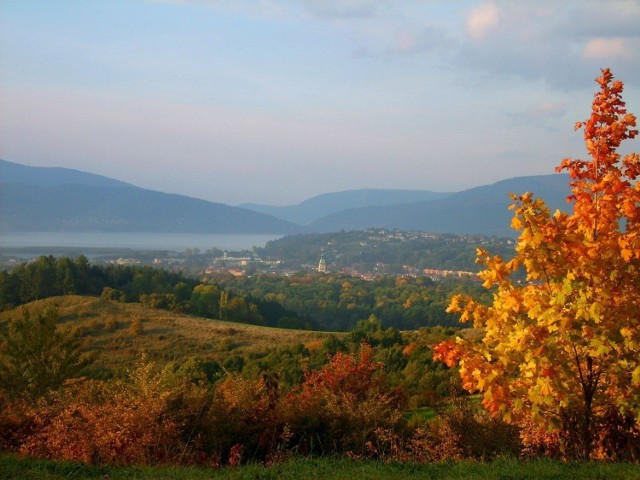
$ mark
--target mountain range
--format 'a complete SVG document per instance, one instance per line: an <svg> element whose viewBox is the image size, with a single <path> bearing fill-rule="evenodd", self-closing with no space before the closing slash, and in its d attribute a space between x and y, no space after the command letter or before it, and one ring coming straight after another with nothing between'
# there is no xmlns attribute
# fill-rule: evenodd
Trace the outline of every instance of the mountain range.
<svg viewBox="0 0 640 480"><path fill-rule="evenodd" d="M185 196L149 190L106 177L64 168L32 167L0 160L0 232L27 232L50 231L73 232L87 231L108 232L158 232L265 234L284 234L298 231L299 227L289 222L264 214L219 203L215 203Z"/></svg>
<svg viewBox="0 0 640 480"><path fill-rule="evenodd" d="M510 191L519 194L529 191L544 199L552 210L567 208L565 198L569 195L568 176L559 174L513 178L459 192L436 192L417 190L365 189L323 194L295 205L278 207L266 205L246 204L236 207L189 197L145 189L107 177L65 168L35 167L0 160L0 232L66 231L224 233L250 234L255 233L283 234L340 231L379 227L447 233L516 236L509 226L512 214L508 209Z"/></svg>
<svg viewBox="0 0 640 480"><path fill-rule="evenodd" d="M314 232L327 232L345 229L358 230L371 227L384 227L388 229L415 230L431 232L513 237L518 233L511 229L510 224L513 213L508 208L511 203L510 193L522 194L526 192L534 192L537 197L542 197L552 212L558 209L567 211L566 197L570 194L567 175L551 174L553 175L519 177L508 179L489 185L477 187L452 194L444 198L411 203L376 207L369 207L343 210L314 221L307 227Z"/></svg>
<svg viewBox="0 0 640 480"><path fill-rule="evenodd" d="M240 207L271 215L301 225L308 225L325 217L347 209L354 209L370 207L379 207L442 199L452 194L420 190L361 189L317 195L296 205L284 206L276 206L253 204L242 204Z"/></svg>

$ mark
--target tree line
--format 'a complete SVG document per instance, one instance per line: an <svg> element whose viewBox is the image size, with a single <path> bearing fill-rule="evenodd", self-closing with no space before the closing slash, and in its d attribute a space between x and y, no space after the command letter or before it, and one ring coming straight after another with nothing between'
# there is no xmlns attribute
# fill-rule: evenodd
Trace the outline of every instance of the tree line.
<svg viewBox="0 0 640 480"><path fill-rule="evenodd" d="M125 302L140 302L153 307L218 319L273 327L333 331L349 331L361 320L374 315L387 326L405 330L437 325L455 325L456 315L446 313L446 307L453 294L465 293L481 300L490 298L487 293L469 280L460 279L437 282L426 278L403 278L386 275L369 282L353 276L339 274L321 275L314 274L287 276L260 275L239 278L228 275L213 276L201 281L182 274L148 266L92 265L84 255L74 259L64 257L42 256L35 261L22 263L11 271L0 271L0 309L6 309L47 297L70 294L100 296L106 299Z"/></svg>
<svg viewBox="0 0 640 480"><path fill-rule="evenodd" d="M436 325L450 326L457 324L457 316L446 312L446 308L452 296L463 292L481 301L488 301L491 295L469 279L456 279L436 281L423 277L409 277L381 276L369 281L353 276L337 274L301 274L290 276L258 275L247 277L236 277L229 275L214 275L208 279L222 288L255 302L263 313L267 325L291 328L337 331L352 330L358 321L374 315L387 326L407 330Z"/></svg>

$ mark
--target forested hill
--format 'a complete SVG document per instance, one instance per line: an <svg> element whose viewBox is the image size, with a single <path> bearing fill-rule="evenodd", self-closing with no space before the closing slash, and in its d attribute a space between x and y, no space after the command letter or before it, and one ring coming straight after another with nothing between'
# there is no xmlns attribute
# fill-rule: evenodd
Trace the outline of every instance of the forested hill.
<svg viewBox="0 0 640 480"><path fill-rule="evenodd" d="M360 231L346 231L314 234L292 235L270 241L262 248L257 248L256 253L262 257L279 258L286 267L293 268L305 264L316 265L322 252L330 271L339 271L343 269L356 268L362 272L373 271L392 274L405 273L408 266L421 270L425 268L433 269L477 272L481 266L476 263L477 248L481 247L504 258L509 258L514 255L515 242L508 238L500 238L477 235L460 235L377 229L368 229Z"/></svg>

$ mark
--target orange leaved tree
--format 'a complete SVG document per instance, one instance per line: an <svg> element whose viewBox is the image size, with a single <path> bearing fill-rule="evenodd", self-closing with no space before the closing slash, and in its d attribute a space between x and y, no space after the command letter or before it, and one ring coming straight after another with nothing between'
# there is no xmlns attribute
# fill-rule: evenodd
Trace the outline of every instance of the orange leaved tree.
<svg viewBox="0 0 640 480"><path fill-rule="evenodd" d="M480 275L485 287L494 289L493 304L486 306L463 296L455 296L447 311L460 313L462 321L484 329L484 338L479 342L460 339L439 344L435 349L434 357L452 366L458 364L464 388L483 393L482 405L491 412L511 422L531 420L548 429L560 431L569 455L594 458L621 455L624 442L637 435L640 422L640 184L636 181L640 171L639 154L620 155L617 150L622 141L636 137L636 116L627 112L621 97L623 83L614 79L609 69L603 69L589 119L576 124L576 129L583 129L590 160L564 159L557 169L570 174L572 213L550 212L544 202L528 193L514 198L512 227L521 232L514 257L508 261L479 249L477 261L486 267ZM517 282L512 274L523 269L526 273L526 282Z"/></svg>

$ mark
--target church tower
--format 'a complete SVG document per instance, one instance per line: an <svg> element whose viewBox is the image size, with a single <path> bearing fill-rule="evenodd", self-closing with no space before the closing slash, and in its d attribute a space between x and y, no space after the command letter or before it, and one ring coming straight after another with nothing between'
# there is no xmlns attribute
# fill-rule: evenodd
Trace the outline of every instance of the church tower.
<svg viewBox="0 0 640 480"><path fill-rule="evenodd" d="M326 261L325 261L323 253L321 253L321 255L317 269L317 272L322 273L327 273Z"/></svg>

